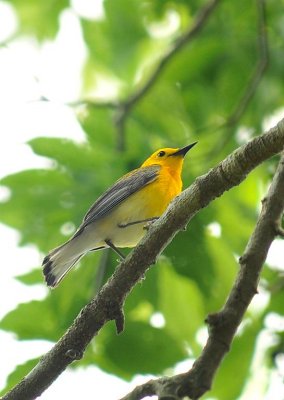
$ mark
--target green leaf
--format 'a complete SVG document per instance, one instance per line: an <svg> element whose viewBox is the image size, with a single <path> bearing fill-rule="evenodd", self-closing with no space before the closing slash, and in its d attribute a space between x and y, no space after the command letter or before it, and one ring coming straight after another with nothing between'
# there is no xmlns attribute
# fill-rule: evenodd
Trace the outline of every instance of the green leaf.
<svg viewBox="0 0 284 400"><path fill-rule="evenodd" d="M50 302L36 301L31 301L31 302L18 305L16 309L8 313L0 322L0 328L4 330L16 333L19 339L39 339L56 340L56 329L54 321L54 311L50 306ZM36 320L38 323L34 324Z"/></svg>
<svg viewBox="0 0 284 400"><path fill-rule="evenodd" d="M191 279L197 283L204 295L209 296L212 290L213 283L215 278L214 264L210 253L207 248L205 237L206 237L204 219L202 216L198 215L192 219L186 231L181 233L176 237L174 239L166 249L165 254L170 258L173 265L177 272Z"/></svg>
<svg viewBox="0 0 284 400"><path fill-rule="evenodd" d="M117 159L115 150L104 142L95 146L93 146L88 143L77 143L69 139L53 138L35 138L29 141L29 144L35 153L42 156L48 157L56 161L61 166L65 168L76 177L77 175L82 179L86 174L87 178L91 173L96 175L96 179L100 179L100 175L96 172L101 168L104 168L104 172L103 176L105 180L109 173L113 175L113 165L117 168L121 165L121 161ZM111 164L112 168L109 167Z"/></svg>
<svg viewBox="0 0 284 400"><path fill-rule="evenodd" d="M106 19L99 21L95 21L81 20L84 37L89 49L94 66L99 67L99 70L111 71L113 75L122 79L126 82L132 82L135 76L139 62L140 47L143 42L148 36L141 14L141 2L137 0L127 1L129 0L104 1ZM121 29L121 22L123 21L123 29Z"/></svg>
<svg viewBox="0 0 284 400"><path fill-rule="evenodd" d="M161 329L155 328L141 321L134 321L128 320L125 331L120 335L115 335L113 325L111 329L105 329L97 339L95 345L95 359L98 366L110 373L114 373L125 379L131 379L134 374L156 374L160 373L167 368L174 366L177 362L182 360L186 357L186 353L182 345L176 341L166 329Z"/></svg>
<svg viewBox="0 0 284 400"><path fill-rule="evenodd" d="M8 187L11 192L11 197L5 202L0 203L0 220L4 223L14 228L18 229L21 233L21 244L32 243L38 244L39 248L47 250L55 245L53 240L62 240L63 235L60 235L59 228L66 222L73 220L72 209L73 205L73 200L70 195L71 181L70 177L65 173L54 170L28 170L5 177L1 180L1 184ZM52 239L48 229L55 226L59 227L58 230Z"/></svg>
<svg viewBox="0 0 284 400"><path fill-rule="evenodd" d="M250 368L255 349L257 336L262 328L262 325L259 320L247 320L247 324L244 325L243 332L235 337L230 351L226 356L220 368L214 381L212 389L210 392L210 398L216 398L221 400L232 399L237 399L241 394L245 384L250 376Z"/></svg>
<svg viewBox="0 0 284 400"><path fill-rule="evenodd" d="M223 237L214 237L207 233L206 242L207 250L210 254L212 258L212 262L214 266L214 270L216 279L214 280L213 285L211 289L211 294L210 301L206 303L206 311L210 313L215 311L222 307L229 293L237 274L238 270L238 265L234 257L234 255L231 249L223 239Z"/></svg>
<svg viewBox="0 0 284 400"><path fill-rule="evenodd" d="M277 281L274 282L276 289L279 284L279 288L274 291L272 291L269 306L269 311L272 312L278 313L278 314L283 316L284 314L284 298L283 281L283 277L282 277L280 282L279 278L277 283Z"/></svg>
<svg viewBox="0 0 284 400"><path fill-rule="evenodd" d="M13 310L8 313L0 322L0 329L15 333L19 339L23 340L42 339L53 341L57 341L60 337L69 327L79 312L90 300L94 296L96 271L99 261L100 253L96 252L84 257L83 261L79 267L71 271L56 290L50 291L46 298L40 301L33 301L26 303L20 304Z"/></svg>
<svg viewBox="0 0 284 400"><path fill-rule="evenodd" d="M235 253L240 255L244 250L247 242L252 232L257 216L257 207L259 207L261 203L262 192L261 191L261 178L265 172L265 170L261 171L261 167L260 169L252 172L239 186L224 194L218 203L214 204L216 213L217 220L221 224L222 232L222 237L228 244L232 248Z"/></svg>
<svg viewBox="0 0 284 400"><path fill-rule="evenodd" d="M200 349L196 342L196 333L200 327L204 322L206 316L205 314L204 299L200 290L194 281L179 275L166 260L160 261L157 267L159 272L159 276L158 280L159 290L157 294L159 311L163 314L165 321L167 331L180 343L185 342L195 351L199 351Z"/></svg>
<svg viewBox="0 0 284 400"><path fill-rule="evenodd" d="M117 46L117 51L121 50L124 51L130 47L135 47L138 41L145 37L147 35L141 14L141 1L137 0L133 0L130 2L127 0L105 0L104 3L106 18L111 36ZM125 24L124 26L125 30L121 30L121 21L123 20Z"/></svg>
<svg viewBox="0 0 284 400"><path fill-rule="evenodd" d="M40 0L30 0L26 1L16 0L10 0L10 3L14 6L19 18L21 33L34 35L41 41L48 38L53 38L56 34L59 28L59 18L61 13L64 9L69 7L69 2L66 0L59 0L55 2Z"/></svg>
<svg viewBox="0 0 284 400"><path fill-rule="evenodd" d="M181 95L178 82L157 81L156 85L152 89L150 94L141 100L134 109L129 122L129 126L135 122L139 124L143 138L147 136L154 150L159 147L181 147L199 138L192 131L191 126L190 116L185 108L184 102Z"/></svg>
<svg viewBox="0 0 284 400"><path fill-rule="evenodd" d="M87 136L89 142L94 149L99 149L99 152L107 155L110 154L114 154L116 145L117 135L113 122L113 111L108 110L108 108L98 107L89 107L86 112L78 115L79 121L83 129Z"/></svg>
<svg viewBox="0 0 284 400"><path fill-rule="evenodd" d="M43 277L42 270L37 268L38 269L34 269L29 272L22 275L20 275L16 276L16 279L22 283L26 284L27 285L32 285L40 283L42 283L43 279Z"/></svg>
<svg viewBox="0 0 284 400"><path fill-rule="evenodd" d="M159 266L150 269L147 273L144 280L143 280L135 286L129 295L126 300L125 308L126 312L130 312L134 320L135 318L140 319L141 309L141 304L143 309L144 305L148 311L153 311L158 309L159 298L158 291L160 275L159 270ZM147 319L144 319L148 321L149 314L141 313Z"/></svg>
<svg viewBox="0 0 284 400"><path fill-rule="evenodd" d="M35 138L29 142L34 152L39 155L45 156L57 161L59 165L67 169L68 174L71 174L76 183L76 187L74 187L74 192L78 197L82 195L81 191L92 188L92 195L96 189L99 194L106 189L107 183L112 184L119 176L119 172L123 170L122 163L122 159L118 158L114 149L107 146L98 144L94 147L88 144L79 144L67 139L49 138ZM92 197L91 202L95 202L96 198ZM75 191L79 191L78 195ZM103 169L103 175L101 172Z"/></svg>

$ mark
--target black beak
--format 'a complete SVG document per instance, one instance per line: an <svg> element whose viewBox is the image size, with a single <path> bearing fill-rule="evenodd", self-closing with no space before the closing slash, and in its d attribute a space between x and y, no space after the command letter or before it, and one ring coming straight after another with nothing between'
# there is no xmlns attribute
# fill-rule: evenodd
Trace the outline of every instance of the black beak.
<svg viewBox="0 0 284 400"><path fill-rule="evenodd" d="M190 149L195 146L198 142L195 142L191 144L182 148L178 149L175 153L171 154L171 156L181 156L185 157L185 156Z"/></svg>

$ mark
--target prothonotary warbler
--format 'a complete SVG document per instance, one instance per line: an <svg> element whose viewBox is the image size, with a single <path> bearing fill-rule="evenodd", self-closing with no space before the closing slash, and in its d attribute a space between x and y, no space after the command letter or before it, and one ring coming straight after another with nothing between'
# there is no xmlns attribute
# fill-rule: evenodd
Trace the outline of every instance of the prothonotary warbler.
<svg viewBox="0 0 284 400"><path fill-rule="evenodd" d="M156 151L138 168L125 175L117 181L103 194L97 200L91 207L85 216L82 223L74 234L67 242L51 251L43 260L43 271L48 286L55 287L72 267L89 251L111 248L123 258L122 254L117 248L135 247L145 233L145 225L159 218L163 213L173 198L181 192L182 188L181 174L184 156L197 142L179 149L173 148L164 148Z"/></svg>

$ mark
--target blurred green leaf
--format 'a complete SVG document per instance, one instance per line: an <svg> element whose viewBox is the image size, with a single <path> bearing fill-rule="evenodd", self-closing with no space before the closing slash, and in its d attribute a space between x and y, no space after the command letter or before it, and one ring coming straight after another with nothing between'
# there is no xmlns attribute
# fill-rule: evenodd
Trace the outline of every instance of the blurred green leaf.
<svg viewBox="0 0 284 400"><path fill-rule="evenodd" d="M200 350L200 346L196 342L196 334L199 328L204 323L205 317L204 297L195 282L177 274L170 264L164 260L159 262L158 266L159 272L159 279L158 283L159 287L159 291L157 295L159 300L158 309L164 315L166 328L176 339L178 343L186 342L188 346L194 350Z"/></svg>
<svg viewBox="0 0 284 400"><path fill-rule="evenodd" d="M265 176L266 170L260 168L249 175L246 180L237 187L226 193L222 197L219 202L215 204L215 208L218 220L221 226L223 239L228 243L236 254L241 255L245 248L248 239L252 232L258 214L258 210L260 207L262 194L262 176Z"/></svg>
<svg viewBox="0 0 284 400"><path fill-rule="evenodd" d="M277 313L283 316L284 314L284 287L283 276L280 282L278 279L278 285L275 281L275 290L272 290L268 311Z"/></svg>
<svg viewBox="0 0 284 400"><path fill-rule="evenodd" d="M85 257L82 263L66 277L57 289L53 291L49 290L47 297L42 300L36 300L20 304L13 310L8 313L0 322L0 329L7 331L14 332L19 339L44 339L52 341L57 341L70 325L79 312L90 300L95 293L95 281L96 271L99 263L100 253L98 252ZM23 278L30 282L31 276L27 276ZM41 282L44 284L43 277Z"/></svg>
<svg viewBox="0 0 284 400"><path fill-rule="evenodd" d="M238 271L238 265L230 248L222 238L214 237L207 233L206 242L207 246L207 250L210 254L213 262L216 279L215 279L211 288L211 293L210 302L206 302L206 312L213 312L219 309L224 303L227 297L235 279L237 275Z"/></svg>
<svg viewBox="0 0 284 400"><path fill-rule="evenodd" d="M215 279L214 264L210 253L206 247L204 217L198 215L191 220L187 229L185 232L181 232L169 245L164 252L171 260L177 272L195 281L205 296L210 296L213 283Z"/></svg>
<svg viewBox="0 0 284 400"><path fill-rule="evenodd" d="M18 0L10 0L10 2L15 8L19 19L21 32L35 35L36 38L41 41L48 38L53 38L56 34L59 28L59 19L61 12L69 7L69 0L59 0L55 2L48 0L47 1L41 0L32 0L24 1Z"/></svg>
<svg viewBox="0 0 284 400"><path fill-rule="evenodd" d="M148 36L142 17L141 10L141 2L137 0L130 1L126 0L105 0L104 4L106 19L99 21L91 21L82 19L81 21L84 37L89 49L92 60L95 63L93 68L98 67L101 71L105 70L105 74L113 73L113 77L118 77L128 83L133 81L138 65L141 60L139 56L141 46ZM121 21L124 21L123 29L121 29ZM131 31L131 35L126 33Z"/></svg>
<svg viewBox="0 0 284 400"><path fill-rule="evenodd" d="M55 226L59 227L66 222L73 220L72 212L73 202L70 198L71 180L67 174L54 170L28 170L12 175L8 176L1 180L1 184L7 187L11 190L11 196L8 201L0 203L0 218L2 222L14 228L18 229L21 233L21 244L34 243L38 245L41 249L47 249L53 246L54 244L49 231L50 228ZM59 236L58 230L56 235Z"/></svg>
<svg viewBox="0 0 284 400"><path fill-rule="evenodd" d="M97 339L95 345L95 359L98 366L110 373L114 373L118 374L125 379L130 379L135 374L152 374L159 373L167 368L174 366L175 363L182 360L186 357L186 353L181 343L177 342L166 329L161 329L155 328L144 322L134 321L128 320L126 325L127 327L122 335L115 335L113 325L111 329L105 329Z"/></svg>
<svg viewBox="0 0 284 400"><path fill-rule="evenodd" d="M225 400L231 398L236 399L240 396L245 385L250 376L250 368L255 349L257 336L262 326L259 320L247 320L241 333L236 336L229 352L222 363L220 368L214 381L213 387L210 391L210 398L216 398L221 400Z"/></svg>
<svg viewBox="0 0 284 400"><path fill-rule="evenodd" d="M19 281L27 285L32 285L40 283L42 283L43 277L43 275L42 270L37 268L38 269L34 269L29 272L22 275L19 275L15 278Z"/></svg>
<svg viewBox="0 0 284 400"><path fill-rule="evenodd" d="M78 114L79 121L83 129L87 136L89 142L93 149L100 149L99 153L107 154L106 155L115 153L116 136L116 132L114 127L112 118L113 114L111 111L106 108L101 107L93 108L88 107L86 111Z"/></svg>
<svg viewBox="0 0 284 400"><path fill-rule="evenodd" d="M51 302L33 301L23 304L19 304L16 309L8 313L0 322L0 328L7 331L13 332L17 334L18 339L45 339L54 341L57 339L56 335L57 329L55 322L54 314L55 310L51 306ZM29 318L26 317L28 314Z"/></svg>
<svg viewBox="0 0 284 400"><path fill-rule="evenodd" d="M160 277L159 268L157 265L157 268L151 268L147 273L144 280L137 284L126 299L125 310L133 315L134 319L137 318L139 321L140 309L141 305L146 307L147 310L153 311L158 309L159 299L159 281ZM149 316L147 312L146 317Z"/></svg>

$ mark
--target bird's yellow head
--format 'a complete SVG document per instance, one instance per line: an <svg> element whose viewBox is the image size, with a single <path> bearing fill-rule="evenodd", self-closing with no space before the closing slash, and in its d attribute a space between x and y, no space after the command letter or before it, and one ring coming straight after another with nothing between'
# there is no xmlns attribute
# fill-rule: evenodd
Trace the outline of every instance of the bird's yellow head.
<svg viewBox="0 0 284 400"><path fill-rule="evenodd" d="M182 168L183 160L188 151L198 142L195 142L191 144L182 148L163 148L156 151L147 159L145 161L142 165L142 167L153 165L160 165L178 173L180 173Z"/></svg>

